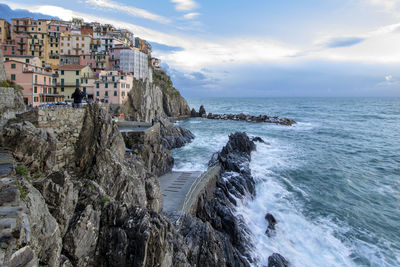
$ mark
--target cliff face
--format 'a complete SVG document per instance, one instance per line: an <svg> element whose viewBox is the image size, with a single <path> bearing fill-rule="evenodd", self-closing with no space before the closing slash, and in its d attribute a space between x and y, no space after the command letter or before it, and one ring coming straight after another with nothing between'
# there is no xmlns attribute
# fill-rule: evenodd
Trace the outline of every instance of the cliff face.
<svg viewBox="0 0 400 267"><path fill-rule="evenodd" d="M171 117L186 117L190 115L190 110L186 101L172 85L170 78L161 70L156 70L153 75L153 83L138 81L134 81L132 90L130 91L128 100L123 107L122 107L117 111L124 113L131 120L151 122L153 119Z"/></svg>
<svg viewBox="0 0 400 267"><path fill-rule="evenodd" d="M187 215L178 225L173 224L161 211L162 197L158 180L154 175L154 171L145 166L136 156L126 152L123 137L112 121L107 109L103 105L93 104L82 109L60 108L28 112L9 122L4 126L0 140L1 146L8 147L12 156L20 166L0 179L1 210L0 251L0 265L11 266L35 266L39 265L58 266L194 266L248 266L252 261L245 228L234 212L235 199L241 199L254 193L254 184L248 166L251 151L255 145L243 134L233 135L225 148L213 158L212 163L221 165L222 174L201 194L191 216ZM145 157L152 157L153 149Z"/></svg>

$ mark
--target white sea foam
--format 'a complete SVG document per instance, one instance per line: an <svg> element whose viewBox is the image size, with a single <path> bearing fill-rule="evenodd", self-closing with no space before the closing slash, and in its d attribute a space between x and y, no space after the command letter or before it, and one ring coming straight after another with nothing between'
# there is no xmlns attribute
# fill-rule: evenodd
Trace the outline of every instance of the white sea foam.
<svg viewBox="0 0 400 267"><path fill-rule="evenodd" d="M279 146L279 143L271 141L271 146L257 144L257 151L253 153L251 165L252 173L257 182L257 196L253 201L240 205L237 211L245 220L252 232L256 255L259 259L259 265L265 265L268 261L268 256L276 252L281 254L287 258L293 266L353 266L354 264L350 258L351 250L337 238L335 236L335 231L343 230L328 220L313 222L306 218L301 211L301 207L291 192L286 189L284 183L276 176L275 171L285 168L295 168L296 166L285 163L285 151L289 152L290 148L286 146ZM276 234L269 238L265 233L268 225L264 217L267 212L273 214L278 222L276 229Z"/></svg>

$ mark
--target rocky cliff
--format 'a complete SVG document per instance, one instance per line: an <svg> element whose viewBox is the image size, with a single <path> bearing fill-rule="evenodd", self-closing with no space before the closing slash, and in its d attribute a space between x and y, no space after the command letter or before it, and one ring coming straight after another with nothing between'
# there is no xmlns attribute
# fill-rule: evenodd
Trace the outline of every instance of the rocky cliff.
<svg viewBox="0 0 400 267"><path fill-rule="evenodd" d="M117 111L125 114L126 117L131 120L150 122L158 118L175 117L186 117L190 116L190 110L186 101L173 86L169 76L163 70L153 70L153 83L141 81L134 81L132 90L130 91L128 100L123 107L120 107Z"/></svg>
<svg viewBox="0 0 400 267"><path fill-rule="evenodd" d="M177 228L161 211L162 198L158 181L151 171L131 153L126 153L124 141L121 134L113 123L106 107L93 103L84 109L58 108L42 111L31 111L7 122L1 134L1 145L8 148L16 163L14 172L8 172L1 178L0 191L2 198L0 223L3 227L0 235L0 262L6 266L95 266L215 266L220 264L231 266L248 266L251 261L245 228L234 214L235 200L231 197L243 198L254 193L254 185L247 166L254 144L244 135L234 135L222 152L214 157L213 164L221 164L224 171L211 187L202 194L192 215L186 216Z"/></svg>

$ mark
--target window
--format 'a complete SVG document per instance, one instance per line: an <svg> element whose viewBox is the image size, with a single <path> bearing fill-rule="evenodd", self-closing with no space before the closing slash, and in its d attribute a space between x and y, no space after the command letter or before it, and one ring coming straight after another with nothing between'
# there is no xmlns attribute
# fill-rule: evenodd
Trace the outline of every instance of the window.
<svg viewBox="0 0 400 267"><path fill-rule="evenodd" d="M115 89L114 94L115 97L116 95L117 97L118 93Z"/></svg>
<svg viewBox="0 0 400 267"><path fill-rule="evenodd" d="M86 59L86 57L87 56L83 55L83 59Z"/></svg>
<svg viewBox="0 0 400 267"><path fill-rule="evenodd" d="M117 88L117 83L114 83L114 88Z"/></svg>
<svg viewBox="0 0 400 267"><path fill-rule="evenodd" d="M124 98L125 95L125 92L123 90L121 94Z"/></svg>
<svg viewBox="0 0 400 267"><path fill-rule="evenodd" d="M34 97L34 102L38 102L38 97Z"/></svg>
<svg viewBox="0 0 400 267"><path fill-rule="evenodd" d="M79 37L76 37L77 42L79 39Z"/></svg>
<svg viewBox="0 0 400 267"><path fill-rule="evenodd" d="M99 88L99 83L96 83L96 88Z"/></svg>
<svg viewBox="0 0 400 267"><path fill-rule="evenodd" d="M76 79L76 85L79 85L79 79Z"/></svg>
<svg viewBox="0 0 400 267"><path fill-rule="evenodd" d="M11 64L11 69L15 69L16 68L16 64Z"/></svg>
<svg viewBox="0 0 400 267"><path fill-rule="evenodd" d="M112 76L112 81L115 81L115 76Z"/></svg>
<svg viewBox="0 0 400 267"><path fill-rule="evenodd" d="M79 70L77 70L76 73L76 75L79 75Z"/></svg>
<svg viewBox="0 0 400 267"><path fill-rule="evenodd" d="M64 92L64 87L61 87L61 92Z"/></svg>
<svg viewBox="0 0 400 267"><path fill-rule="evenodd" d="M25 59L25 63L29 63L29 59Z"/></svg>
<svg viewBox="0 0 400 267"><path fill-rule="evenodd" d="M35 85L34 90L35 95L37 92L37 87Z"/></svg>
<svg viewBox="0 0 400 267"><path fill-rule="evenodd" d="M105 91L105 96L108 97L108 91Z"/></svg>
<svg viewBox="0 0 400 267"><path fill-rule="evenodd" d="M59 31L59 26L57 26L57 31Z"/></svg>
<svg viewBox="0 0 400 267"><path fill-rule="evenodd" d="M65 84L64 83L64 78L61 78L61 85Z"/></svg>
<svg viewBox="0 0 400 267"><path fill-rule="evenodd" d="M36 78L38 78L36 74L35 77L35 82L36 84L38 79Z"/></svg>
<svg viewBox="0 0 400 267"><path fill-rule="evenodd" d="M86 93L86 87L83 87L83 92Z"/></svg>
<svg viewBox="0 0 400 267"><path fill-rule="evenodd" d="M38 28L38 31L41 31L41 28Z"/></svg>
<svg viewBox="0 0 400 267"><path fill-rule="evenodd" d="M126 88L130 89L128 88L130 88L130 84L126 84Z"/></svg>
<svg viewBox="0 0 400 267"><path fill-rule="evenodd" d="M11 74L11 80L14 81L15 79L15 74Z"/></svg>
<svg viewBox="0 0 400 267"><path fill-rule="evenodd" d="M64 75L64 70L61 70L61 75ZM62 80L63 80L63 79L62 78Z"/></svg>
<svg viewBox="0 0 400 267"><path fill-rule="evenodd" d="M105 88L108 88L108 83L105 83Z"/></svg>

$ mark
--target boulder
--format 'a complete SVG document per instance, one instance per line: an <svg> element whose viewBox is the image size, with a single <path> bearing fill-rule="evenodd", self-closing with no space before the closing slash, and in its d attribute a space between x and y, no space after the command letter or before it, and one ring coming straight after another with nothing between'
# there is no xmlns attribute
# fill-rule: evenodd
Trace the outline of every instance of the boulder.
<svg viewBox="0 0 400 267"><path fill-rule="evenodd" d="M206 113L205 109L203 105L201 105L199 109L199 116L202 117L204 116L202 115L206 115Z"/></svg>
<svg viewBox="0 0 400 267"><path fill-rule="evenodd" d="M160 124L160 135L161 143L163 147L169 150L182 147L183 146L192 141L195 137L192 132L184 128L177 125L171 123L166 120L162 119L159 120Z"/></svg>
<svg viewBox="0 0 400 267"><path fill-rule="evenodd" d="M268 267L288 267L289 265L289 263L284 257L277 253L273 253L268 259Z"/></svg>

